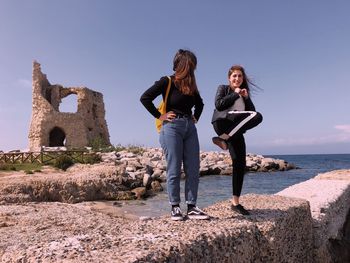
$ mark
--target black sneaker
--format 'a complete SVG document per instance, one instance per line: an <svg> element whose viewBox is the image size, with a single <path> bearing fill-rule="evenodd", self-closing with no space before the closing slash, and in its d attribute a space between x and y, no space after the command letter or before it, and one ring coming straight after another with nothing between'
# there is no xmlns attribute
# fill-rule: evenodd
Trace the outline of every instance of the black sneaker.
<svg viewBox="0 0 350 263"><path fill-rule="evenodd" d="M231 207L232 210L243 215L250 215L250 214L241 204L235 205L232 204Z"/></svg>
<svg viewBox="0 0 350 263"><path fill-rule="evenodd" d="M196 206L189 208L187 212L187 215L189 219L203 219L201 220L209 219L209 216L203 211Z"/></svg>
<svg viewBox="0 0 350 263"><path fill-rule="evenodd" d="M181 207L176 206L174 207L172 207L171 216L171 220L177 221L181 221L184 220L181 209L179 208Z"/></svg>
<svg viewBox="0 0 350 263"><path fill-rule="evenodd" d="M227 150L228 148L228 146L225 140L219 137L213 137L212 139L213 143L220 147L223 150Z"/></svg>

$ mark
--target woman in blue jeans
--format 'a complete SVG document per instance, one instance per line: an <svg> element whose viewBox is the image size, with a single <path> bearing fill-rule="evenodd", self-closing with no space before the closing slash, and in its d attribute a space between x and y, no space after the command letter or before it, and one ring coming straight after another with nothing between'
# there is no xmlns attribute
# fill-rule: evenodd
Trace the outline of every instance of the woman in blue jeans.
<svg viewBox="0 0 350 263"><path fill-rule="evenodd" d="M194 72L197 62L196 56L190 51L180 49L176 54L173 61L173 69L175 73L169 78L165 76L156 81L154 85L144 92L140 100L147 110L156 118L160 119L163 123L160 133L160 143L165 155L167 166L167 186L169 201L171 205L171 220L183 220L184 216L180 208L180 190L181 168L183 163L184 172L186 176L185 180L185 198L187 205L187 217L191 219L207 219L210 217L196 206L199 180L199 144L196 126L195 125L199 118L202 112L204 104L197 88ZM153 100L161 94L164 100L169 81L171 81L170 91L168 96L165 115L160 113L153 103ZM192 108L195 109L192 115Z"/></svg>

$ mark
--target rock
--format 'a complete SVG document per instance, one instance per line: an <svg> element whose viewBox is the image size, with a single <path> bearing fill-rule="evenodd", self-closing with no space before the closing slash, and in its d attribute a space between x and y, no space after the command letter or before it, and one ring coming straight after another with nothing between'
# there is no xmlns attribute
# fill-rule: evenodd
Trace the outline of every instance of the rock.
<svg viewBox="0 0 350 263"><path fill-rule="evenodd" d="M128 166L130 166L134 168L135 170L142 169L143 167L143 165L138 161L140 160L131 160L133 161L128 161Z"/></svg>
<svg viewBox="0 0 350 263"><path fill-rule="evenodd" d="M207 167L200 166L200 174L201 176L210 175L210 169Z"/></svg>
<svg viewBox="0 0 350 263"><path fill-rule="evenodd" d="M154 169L152 176L153 181L155 179L161 178L162 174L163 176L163 172L162 170L157 168L158 169Z"/></svg>
<svg viewBox="0 0 350 263"><path fill-rule="evenodd" d="M115 162L117 160L117 156L116 156L115 152L109 152L111 153L106 153L101 155L101 158L103 162Z"/></svg>
<svg viewBox="0 0 350 263"><path fill-rule="evenodd" d="M163 159L159 156L155 156L151 158L150 161L160 161Z"/></svg>
<svg viewBox="0 0 350 263"><path fill-rule="evenodd" d="M59 151L67 151L67 148L63 146L57 147L50 147L42 146L41 149L43 151L52 151L50 152Z"/></svg>
<svg viewBox="0 0 350 263"><path fill-rule="evenodd" d="M146 165L146 173L150 175L152 175L154 172L154 170L152 166L148 165Z"/></svg>
<svg viewBox="0 0 350 263"><path fill-rule="evenodd" d="M117 193L112 195L113 196L115 200L132 200L136 199L136 196L134 192L128 191L118 191Z"/></svg>
<svg viewBox="0 0 350 263"><path fill-rule="evenodd" d="M126 153L125 157L128 158L132 158L137 156L133 153L127 152L129 153Z"/></svg>
<svg viewBox="0 0 350 263"><path fill-rule="evenodd" d="M232 175L232 167L226 167L228 168L224 168L220 171L220 175Z"/></svg>
<svg viewBox="0 0 350 263"><path fill-rule="evenodd" d="M214 175L219 175L221 172L221 168L219 166L215 165L211 167L210 166L208 173Z"/></svg>
<svg viewBox="0 0 350 263"><path fill-rule="evenodd" d="M138 199L142 199L146 197L146 192L147 194L146 187L138 187L132 190L130 191L135 194L137 200Z"/></svg>
<svg viewBox="0 0 350 263"><path fill-rule="evenodd" d="M163 190L163 188L159 181L156 180L152 182L151 185L151 189L156 192L164 191Z"/></svg>
<svg viewBox="0 0 350 263"><path fill-rule="evenodd" d="M135 172L137 170L136 167L132 166L127 166L126 169L127 172Z"/></svg>
<svg viewBox="0 0 350 263"><path fill-rule="evenodd" d="M148 187L150 184L152 180L151 176L150 175L146 173L146 174L143 175L143 185L144 187Z"/></svg>
<svg viewBox="0 0 350 263"><path fill-rule="evenodd" d="M268 170L274 171L279 169L279 165L278 162L275 162L275 159L271 158L263 158L261 162L261 166L263 170L270 171Z"/></svg>
<svg viewBox="0 0 350 263"><path fill-rule="evenodd" d="M152 220L152 217L146 216L143 216L139 217L140 222L141 221L145 221Z"/></svg>

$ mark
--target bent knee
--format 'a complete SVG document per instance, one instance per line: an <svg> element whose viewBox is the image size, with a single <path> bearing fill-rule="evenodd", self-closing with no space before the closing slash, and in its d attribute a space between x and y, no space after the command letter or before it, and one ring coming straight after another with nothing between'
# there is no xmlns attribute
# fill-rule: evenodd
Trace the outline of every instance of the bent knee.
<svg viewBox="0 0 350 263"><path fill-rule="evenodd" d="M255 118L258 123L261 123L263 121L263 117L261 113L260 112L256 112L256 114Z"/></svg>

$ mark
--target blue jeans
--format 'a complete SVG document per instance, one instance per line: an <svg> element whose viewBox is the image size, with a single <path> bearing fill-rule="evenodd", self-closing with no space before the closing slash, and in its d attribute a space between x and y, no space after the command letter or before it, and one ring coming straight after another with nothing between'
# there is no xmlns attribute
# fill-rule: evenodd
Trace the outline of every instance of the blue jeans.
<svg viewBox="0 0 350 263"><path fill-rule="evenodd" d="M176 205L181 203L180 194L181 167L182 163L186 177L185 180L185 197L186 203L196 205L199 179L199 166L200 162L199 157L199 144L197 130L192 119L188 118L176 118L171 122L164 122L160 134L160 143L165 155L167 166L167 186L169 201L171 205Z"/></svg>

